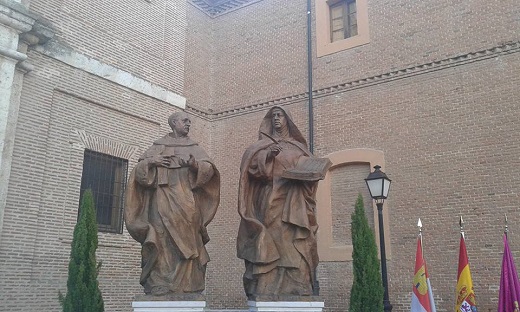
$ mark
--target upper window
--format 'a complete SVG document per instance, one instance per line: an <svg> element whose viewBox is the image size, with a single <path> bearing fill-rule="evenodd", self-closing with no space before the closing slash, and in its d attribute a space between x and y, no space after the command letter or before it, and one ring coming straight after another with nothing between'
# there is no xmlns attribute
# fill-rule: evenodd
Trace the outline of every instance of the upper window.
<svg viewBox="0 0 520 312"><path fill-rule="evenodd" d="M82 196L85 190L90 188L93 194L99 231L103 232L122 233L123 215L124 193L126 185L128 161L120 158L88 150L85 150L80 194Z"/></svg>
<svg viewBox="0 0 520 312"><path fill-rule="evenodd" d="M344 0L330 6L330 12L331 38L331 42L348 38L358 35L357 28L356 0Z"/></svg>
<svg viewBox="0 0 520 312"><path fill-rule="evenodd" d="M362 45L370 42L368 27L368 19L367 0L316 0L316 34L317 56L319 57Z"/></svg>

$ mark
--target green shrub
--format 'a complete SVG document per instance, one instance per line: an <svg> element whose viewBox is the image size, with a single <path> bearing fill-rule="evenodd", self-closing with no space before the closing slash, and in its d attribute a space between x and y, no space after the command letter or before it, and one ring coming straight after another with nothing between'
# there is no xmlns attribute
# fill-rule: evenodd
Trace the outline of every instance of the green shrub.
<svg viewBox="0 0 520 312"><path fill-rule="evenodd" d="M104 305L97 278L101 263L97 264L95 254L98 243L97 231L98 232L93 196L92 191L89 189L84 192L81 200L80 211L80 215L74 231L68 272L67 289L66 297L59 293L59 299L64 312L100 312L104 311Z"/></svg>
<svg viewBox="0 0 520 312"><path fill-rule="evenodd" d="M355 206L355 210L352 216L352 222L351 231L353 247L353 252L352 256L353 260L354 279L351 292L349 308L349 312L372 312L383 311L383 298L384 290L382 284L378 254L373 231L369 226L365 213L362 195L359 193Z"/></svg>

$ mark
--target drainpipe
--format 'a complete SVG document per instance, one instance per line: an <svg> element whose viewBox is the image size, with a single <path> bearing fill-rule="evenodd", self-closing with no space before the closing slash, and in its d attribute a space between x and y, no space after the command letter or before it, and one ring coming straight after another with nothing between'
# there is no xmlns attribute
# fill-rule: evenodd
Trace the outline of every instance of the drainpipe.
<svg viewBox="0 0 520 312"><path fill-rule="evenodd" d="M312 23L311 4L311 0L307 0L307 58L308 80L308 129L309 129L308 133L309 149L311 153L314 153L314 135L313 126L314 122L313 113L313 97L312 72L313 74L312 65L312 31L311 27ZM317 268L315 268L314 273L313 291L313 295L318 296L320 291L320 288L318 279Z"/></svg>
<svg viewBox="0 0 520 312"><path fill-rule="evenodd" d="M311 0L307 0L307 52L308 86L308 134L309 148L311 153L315 152L314 151L314 132L313 126L314 122L313 113L313 94L312 75L313 71L312 66L312 32L311 25L312 21L311 6Z"/></svg>

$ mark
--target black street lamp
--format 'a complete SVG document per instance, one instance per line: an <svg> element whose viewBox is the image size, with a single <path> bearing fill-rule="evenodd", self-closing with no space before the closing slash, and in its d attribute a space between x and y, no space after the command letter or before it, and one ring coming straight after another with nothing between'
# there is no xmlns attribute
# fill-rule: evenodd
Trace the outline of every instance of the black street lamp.
<svg viewBox="0 0 520 312"><path fill-rule="evenodd" d="M373 167L375 169L365 180L371 196L375 200L378 212L379 230L381 265L382 282L384 289L384 299L383 297L384 311L388 312L392 311L392 306L389 299L388 284L387 274L386 257L385 247L384 230L382 208L383 210L383 202L388 196L391 180L387 177L385 173L380 170L381 166L377 165Z"/></svg>

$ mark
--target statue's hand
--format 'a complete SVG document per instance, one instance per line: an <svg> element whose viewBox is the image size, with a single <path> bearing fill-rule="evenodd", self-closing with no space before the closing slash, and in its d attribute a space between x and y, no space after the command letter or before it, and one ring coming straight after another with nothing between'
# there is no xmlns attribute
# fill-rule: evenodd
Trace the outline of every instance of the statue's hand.
<svg viewBox="0 0 520 312"><path fill-rule="evenodd" d="M198 162L197 162L192 154L190 154L190 157L188 161L189 166L192 171L197 172L198 170Z"/></svg>
<svg viewBox="0 0 520 312"><path fill-rule="evenodd" d="M152 157L151 156L150 164L157 167L163 166L161 167L169 167L170 165L171 160L170 158L166 156L157 155Z"/></svg>
<svg viewBox="0 0 520 312"><path fill-rule="evenodd" d="M198 164L196 160L192 154L190 154L190 158L187 161L183 159L180 159L180 165L183 167L187 167L194 172L197 172L198 170Z"/></svg>
<svg viewBox="0 0 520 312"><path fill-rule="evenodd" d="M276 157L283 149L281 145L276 144L269 147L270 151L269 152L269 157L272 158Z"/></svg>

